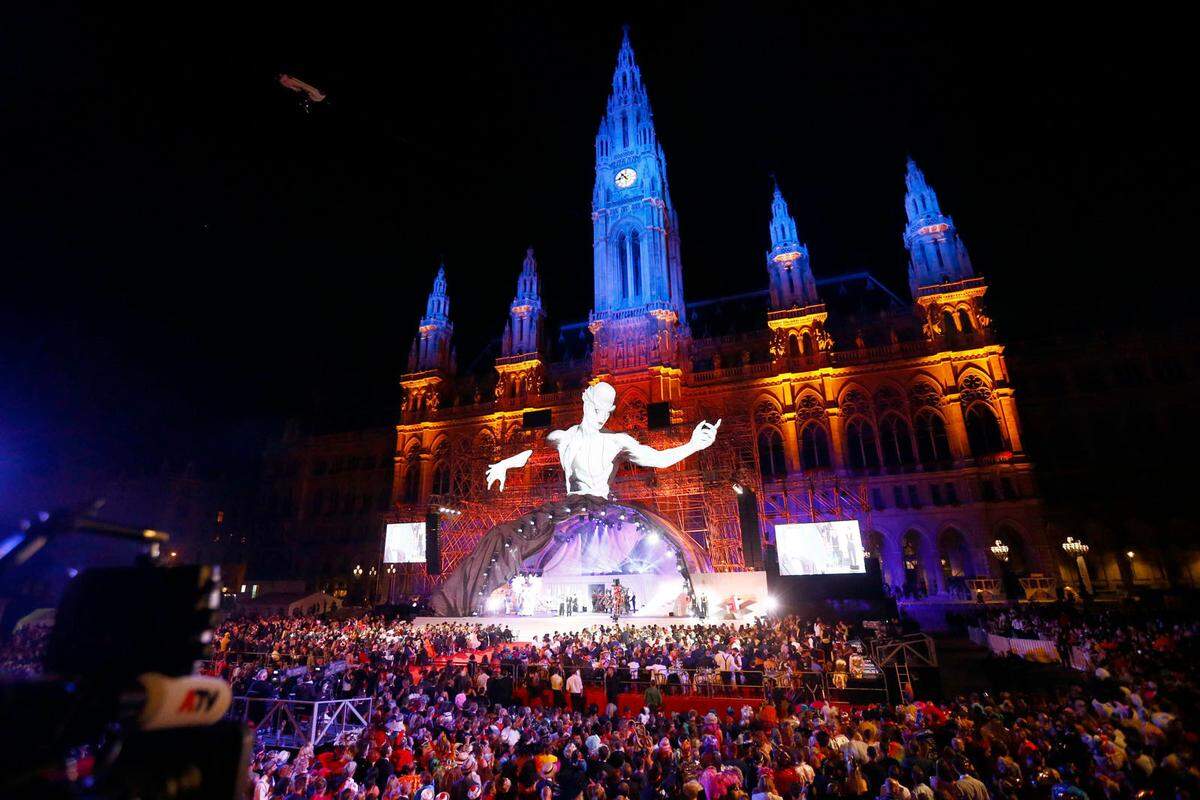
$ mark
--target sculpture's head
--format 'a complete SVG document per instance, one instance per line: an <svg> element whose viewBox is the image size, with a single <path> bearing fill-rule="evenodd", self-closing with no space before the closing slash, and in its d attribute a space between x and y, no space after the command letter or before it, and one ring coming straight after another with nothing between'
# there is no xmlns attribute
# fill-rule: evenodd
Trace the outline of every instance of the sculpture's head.
<svg viewBox="0 0 1200 800"><path fill-rule="evenodd" d="M583 396L584 411L582 425L585 429L597 431L603 427L615 407L616 392L612 386L605 382L598 382L584 391Z"/></svg>

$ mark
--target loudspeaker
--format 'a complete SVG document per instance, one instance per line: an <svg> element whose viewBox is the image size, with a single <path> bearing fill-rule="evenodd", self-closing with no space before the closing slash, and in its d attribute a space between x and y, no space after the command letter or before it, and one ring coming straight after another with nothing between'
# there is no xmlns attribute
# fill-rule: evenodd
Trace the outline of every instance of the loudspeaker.
<svg viewBox="0 0 1200 800"><path fill-rule="evenodd" d="M440 546L440 516L436 511L432 511L427 514L426 521L426 571L428 575L440 575L441 571Z"/></svg>
<svg viewBox="0 0 1200 800"><path fill-rule="evenodd" d="M779 565L776 546L769 544L764 547L764 570L766 574L768 585L772 586L779 577Z"/></svg>
<svg viewBox="0 0 1200 800"><path fill-rule="evenodd" d="M756 496L752 489L745 488L742 493L738 495L737 500L745 566L747 570L763 570L763 554Z"/></svg>
<svg viewBox="0 0 1200 800"><path fill-rule="evenodd" d="M654 402L647 405L647 429L653 429L667 427L671 425L670 414L670 401Z"/></svg>

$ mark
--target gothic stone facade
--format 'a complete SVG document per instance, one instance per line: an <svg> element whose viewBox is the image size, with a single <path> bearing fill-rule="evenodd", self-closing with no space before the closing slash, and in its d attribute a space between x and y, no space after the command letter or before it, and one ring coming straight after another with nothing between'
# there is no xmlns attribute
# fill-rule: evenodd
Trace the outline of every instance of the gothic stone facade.
<svg viewBox="0 0 1200 800"><path fill-rule="evenodd" d="M610 425L659 448L683 442L699 419L724 420L715 446L666 471L620 467L613 485L616 496L645 502L710 551L718 571L744 569L734 483L755 493L767 543L777 523L858 518L869 554L880 559L885 582L939 596L961 590L968 576L999 576L1002 571L1057 574L1020 425L1003 345L996 340L984 304L988 283L975 273L955 226L915 162L907 163L905 248L908 252L911 300L902 300L865 272L817 280L782 191L776 186L770 209L770 249L765 253L766 290L689 304L684 298L679 225L645 87L626 31L595 145L595 184L592 197L594 297L589 319L546 334L537 265L531 249L524 260L493 370L483 375L457 372L447 272L439 269L401 381L405 399L396 441L392 520L421 520L431 506L446 505L463 512L442 520L443 569L449 571L487 529L565 491L554 450L541 446L525 470L512 472L505 493L484 490L485 465L541 441L547 432L579 421L581 390L593 380L608 380L618 389L618 406ZM433 580L417 565L401 576L403 590L428 588ZM1007 565L996 560L988 550L998 538L1011 548Z"/></svg>

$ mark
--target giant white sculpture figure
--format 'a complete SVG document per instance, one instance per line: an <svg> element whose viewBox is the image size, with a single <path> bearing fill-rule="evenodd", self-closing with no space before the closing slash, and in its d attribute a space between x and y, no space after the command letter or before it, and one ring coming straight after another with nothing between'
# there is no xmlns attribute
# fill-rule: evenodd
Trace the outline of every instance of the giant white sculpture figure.
<svg viewBox="0 0 1200 800"><path fill-rule="evenodd" d="M609 495L608 481L614 470L616 460L623 455L639 466L658 468L669 467L689 456L712 445L721 422L713 423L702 421L696 427L688 443L665 450L658 450L642 444L628 434L606 432L601 430L615 407L615 389L607 382L600 382L586 389L582 396L584 409L582 422L565 430L554 430L546 439L557 448L565 475L568 494L579 494L605 498ZM533 451L526 450L489 466L486 475L488 489L498 482L500 491L504 490L507 470L524 467Z"/></svg>

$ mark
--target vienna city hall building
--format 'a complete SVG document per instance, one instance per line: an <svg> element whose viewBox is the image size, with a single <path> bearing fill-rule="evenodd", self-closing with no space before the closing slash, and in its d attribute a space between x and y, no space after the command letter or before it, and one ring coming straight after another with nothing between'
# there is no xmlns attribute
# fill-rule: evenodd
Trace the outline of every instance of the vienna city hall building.
<svg viewBox="0 0 1200 800"><path fill-rule="evenodd" d="M907 163L903 245L908 252L910 300L895 295L866 272L817 279L780 187L771 200L764 268L767 289L735 296L690 302L686 297L678 220L645 87L626 33L596 140L593 199L593 307L586 321L546 329L539 269L532 249L515 269L516 288L492 373L458 374L453 340L452 267L439 269L402 376L403 406L396 433L391 503L380 521L423 521L431 508L453 508L440 527L442 575L450 571L488 529L564 492L561 468L553 448L539 447L526 469L511 471L503 494L484 486L485 467L579 421L581 392L591 381L608 380L619 393L609 425L659 449L685 442L698 421L723 419L716 445L668 470L645 470L624 463L612 482L615 496L645 504L706 550L718 572L762 567L761 550L743 546L747 501L767 547L777 523L858 519L867 554L879 560L883 582L913 596L966 596L970 579L1058 573L1058 558L1051 552L1005 359L986 311L987 281L975 271L953 221L916 163ZM416 564L402 566L387 592L428 590L440 579ZM377 535L360 557L374 563Z"/></svg>
<svg viewBox="0 0 1200 800"><path fill-rule="evenodd" d="M620 464L610 483L615 497L644 505L706 551L716 571L771 568L775 525L857 519L868 558L877 560L882 581L897 595L943 601L1009 589L1081 579L1051 533L1026 450L1003 343L998 342L985 306L989 283L975 271L957 228L919 167L910 159L904 179L910 298L898 296L865 271L817 279L781 188L763 200L770 245L764 256L765 289L727 297L687 300L678 220L645 87L626 33L595 142L592 309L586 320L547 328L541 280L570 280L566 275L540 274L533 250L513 262L516 288L494 358L474 357L472 370L458 370L453 333L453 264L438 270L402 376L403 406L395 427L287 439L266 454L261 504L269 535L256 541L264 573L288 574L336 591L394 600L433 589L494 525L513 519L564 492L562 467L545 434L581 421L581 393L591 382L606 380L618 390L617 407L607 425L658 449L684 443L700 420L723 420L715 445L665 470ZM440 573L420 564L381 564L384 525L440 518ZM504 493L484 487L486 465L531 447L536 451L525 469L510 471Z"/></svg>

